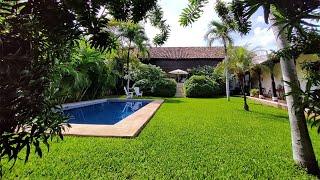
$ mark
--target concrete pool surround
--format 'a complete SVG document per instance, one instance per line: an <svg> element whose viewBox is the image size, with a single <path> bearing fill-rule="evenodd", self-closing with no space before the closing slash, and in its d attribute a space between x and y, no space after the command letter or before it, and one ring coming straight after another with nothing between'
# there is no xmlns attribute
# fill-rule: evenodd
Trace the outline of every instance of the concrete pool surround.
<svg viewBox="0 0 320 180"><path fill-rule="evenodd" d="M151 102L127 117L117 123L113 125L107 125L85 124L70 124L72 128L66 128L64 135L86 136L107 137L125 137L129 138L132 137L136 137L153 116L160 107L164 100L153 100ZM106 102L109 100L116 101L134 101L134 99L130 100L112 99L102 99L100 100L88 101L75 103L65 104L62 106L64 110L80 107L101 103ZM138 99L141 100L148 100L146 99Z"/></svg>

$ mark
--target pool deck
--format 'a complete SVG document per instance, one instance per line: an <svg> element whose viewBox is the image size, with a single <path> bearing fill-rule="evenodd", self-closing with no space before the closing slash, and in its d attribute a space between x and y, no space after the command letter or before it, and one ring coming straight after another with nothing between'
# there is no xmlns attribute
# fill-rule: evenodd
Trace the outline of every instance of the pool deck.
<svg viewBox="0 0 320 180"><path fill-rule="evenodd" d="M82 124L70 124L71 128L67 129L64 133L66 135L85 136L108 137L125 137L129 138L136 137L153 116L160 107L164 100L154 100L134 113L117 123L113 125L104 125Z"/></svg>

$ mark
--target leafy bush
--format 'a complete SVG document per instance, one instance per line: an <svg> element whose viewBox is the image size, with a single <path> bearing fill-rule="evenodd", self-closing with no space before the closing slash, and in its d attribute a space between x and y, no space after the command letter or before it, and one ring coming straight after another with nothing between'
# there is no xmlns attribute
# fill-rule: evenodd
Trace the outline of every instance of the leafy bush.
<svg viewBox="0 0 320 180"><path fill-rule="evenodd" d="M171 79L165 78L165 73L161 68L154 65L148 64L138 63L137 65L132 67L131 74L133 80L135 81L134 86L139 88L143 91L144 95L150 95L164 97L173 97L176 91L176 83L175 81Z"/></svg>
<svg viewBox="0 0 320 180"><path fill-rule="evenodd" d="M189 75L193 76L194 75L199 75L212 76L213 72L214 74L214 68L212 66L204 65L206 66L201 66L193 68L191 70L189 74Z"/></svg>
<svg viewBox="0 0 320 180"><path fill-rule="evenodd" d="M250 96L255 97L259 96L259 89L251 89L250 92Z"/></svg>
<svg viewBox="0 0 320 180"><path fill-rule="evenodd" d="M58 75L56 77L54 86L58 89L60 94L65 97L65 102L72 102L84 100L88 100L100 98L108 95L109 91L115 88L118 73L115 69L115 61L112 59L106 59L107 54L104 52L89 46L91 45L84 40L80 40L77 46L74 47L73 52L70 59L65 62L60 64L56 69Z"/></svg>
<svg viewBox="0 0 320 180"><path fill-rule="evenodd" d="M212 97L220 94L219 87L218 83L211 79L211 78L204 76L199 76L195 75L188 79L185 84L186 94L187 97Z"/></svg>
<svg viewBox="0 0 320 180"><path fill-rule="evenodd" d="M173 97L175 95L176 91L176 86L177 84L174 79L167 78L163 78L156 82L153 94L154 96L165 97Z"/></svg>
<svg viewBox="0 0 320 180"><path fill-rule="evenodd" d="M146 95L152 95L153 90L153 86L150 80L146 79L142 79L138 81L134 84L134 87L139 87L142 92L143 90L143 94Z"/></svg>

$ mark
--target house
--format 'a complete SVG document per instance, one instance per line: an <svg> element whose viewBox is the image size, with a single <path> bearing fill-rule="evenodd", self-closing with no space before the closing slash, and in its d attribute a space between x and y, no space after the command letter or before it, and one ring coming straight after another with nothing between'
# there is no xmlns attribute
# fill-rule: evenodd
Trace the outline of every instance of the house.
<svg viewBox="0 0 320 180"><path fill-rule="evenodd" d="M208 65L206 66L215 66L224 59L224 55L225 56L223 47L152 47L149 51L149 59L144 61L144 63L149 63L158 66L162 69L167 73L173 70L180 69L186 71L196 67Z"/></svg>
<svg viewBox="0 0 320 180"><path fill-rule="evenodd" d="M306 73L303 69L302 71L302 66L303 62L310 61L318 61L319 59L318 55L312 54L302 54L295 60L298 79L299 79L301 88L304 90L306 85L305 75ZM261 85L263 90L263 95L268 97L272 97L272 84L271 73L270 68L263 67L261 73L260 77L261 81ZM284 97L284 88L283 90L284 83L283 81L280 63L279 61L274 64L273 71L275 86L277 92L277 96L281 98L282 100ZM254 63L258 64L262 64L266 63L267 59L267 55L265 54L258 54L254 59ZM257 88L259 87L258 82L258 78L256 77L252 79L252 86L253 88ZM277 99L276 97L275 100Z"/></svg>
<svg viewBox="0 0 320 180"><path fill-rule="evenodd" d="M152 64L158 66L162 69L167 73L174 70L179 69L189 72L193 68L204 66L210 66L215 67L219 63L224 60L225 55L224 51L224 47L220 46L216 46L214 47L154 47L150 48L149 52L149 56L148 60L142 60L142 62ZM230 80L230 90L235 90L238 86L237 82L234 78ZM171 77L175 79L174 75L167 74ZM177 82L179 80L176 78Z"/></svg>

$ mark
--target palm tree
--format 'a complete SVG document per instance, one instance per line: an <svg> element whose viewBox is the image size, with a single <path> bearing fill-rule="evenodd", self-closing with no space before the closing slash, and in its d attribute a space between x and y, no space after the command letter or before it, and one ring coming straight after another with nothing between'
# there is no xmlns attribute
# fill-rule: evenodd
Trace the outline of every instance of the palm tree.
<svg viewBox="0 0 320 180"><path fill-rule="evenodd" d="M234 10L238 17L238 22L243 21L242 25L246 26L246 22L242 20L247 20L257 11L259 7L263 7L264 11L265 22L268 24L269 20L272 24L272 29L276 38L277 45L279 49L290 48L290 42L287 40L295 33L301 36L304 36L304 28L309 27L314 27L314 25L305 19L311 20L314 19L319 21L320 15L313 12L320 7L320 1L316 0L305 1L287 0L268 1L268 0L259 1L255 0L243 0L241 1L237 1L235 6L239 8ZM282 76L285 83L284 89L287 95L286 98L291 129L293 160L300 166L307 169L310 173L319 175L319 170L315 155L309 134L303 108L294 108L294 105L301 104L302 101L298 94L292 93L292 87L300 87L295 64L294 58L280 57L280 64L282 72ZM275 9L270 9L272 5Z"/></svg>
<svg viewBox="0 0 320 180"><path fill-rule="evenodd" d="M236 75L237 78L240 83L241 89L243 94L244 102L244 110L249 111L249 107L246 100L246 92L245 77L246 73L250 71L252 69L253 65L252 59L253 55L250 51L243 47L238 47L236 48L229 48L228 53L229 58L229 62L228 67L232 73Z"/></svg>
<svg viewBox="0 0 320 180"><path fill-rule="evenodd" d="M210 22L208 31L205 35L205 39L207 40L210 47L212 46L213 42L217 40L221 40L223 44L224 48L225 57L224 62L225 60L225 64L228 64L228 58L227 47L231 45L232 43L232 39L230 35L232 28L230 28L228 24L216 21L214 21L214 20ZM225 67L226 85L226 92L227 100L230 101L229 79L229 77L228 66Z"/></svg>
<svg viewBox="0 0 320 180"><path fill-rule="evenodd" d="M268 54L268 60L264 62L263 63L262 65L268 68L268 69L270 73L271 82L272 100L274 101L278 101L278 97L276 91L276 87L274 77L274 68L277 62L278 64L279 60L280 59L276 59L278 58L273 54Z"/></svg>
<svg viewBox="0 0 320 180"><path fill-rule="evenodd" d="M263 89L261 80L262 70L264 69L263 65L259 64L254 64L251 70L253 74L257 76L258 78L259 95L259 98L262 98L263 96Z"/></svg>
<svg viewBox="0 0 320 180"><path fill-rule="evenodd" d="M290 48L290 42L288 41L294 33L305 37L304 28L313 29L316 25L309 20L320 20L320 14L316 12L318 11L320 4L320 0L276 0L272 1L268 0L238 0L236 1L232 1L231 11L231 15L236 22L238 31L244 34L248 33L251 28L250 18L261 6L264 11L264 17L266 24L270 20L273 25L272 29L275 35L277 43L279 49ZM282 57L280 61L283 79L287 83L284 87L286 95L287 94L286 98L291 129L293 157L294 161L300 166L307 169L311 174L320 174L306 123L306 119L304 115L304 109L293 108L293 105L301 104L302 101L298 94L294 93L288 94L292 91L292 87L300 87L294 62L294 58ZM197 1L191 1L188 7L184 9L180 19L180 23L185 26L190 24L197 20L202 15L204 5L209 2L206 0L199 0ZM221 8L223 11L217 11L220 17L229 17L228 8ZM272 6L275 11L271 11ZM277 16L277 20L273 17Z"/></svg>
<svg viewBox="0 0 320 180"><path fill-rule="evenodd" d="M146 35L143 27L139 24L135 23L131 21L124 22L122 21L113 21L108 24L112 27L116 27L115 33L120 42L120 44L122 47L122 49L127 49L126 65L128 66L126 68L127 84L126 86L128 90L130 86L130 74L129 70L130 70L129 64L130 60L130 54L133 50L142 56L146 56L148 53L148 47L149 47L148 43L148 39Z"/></svg>

